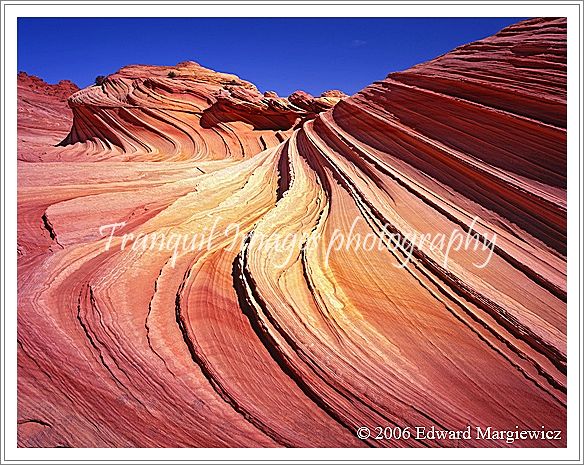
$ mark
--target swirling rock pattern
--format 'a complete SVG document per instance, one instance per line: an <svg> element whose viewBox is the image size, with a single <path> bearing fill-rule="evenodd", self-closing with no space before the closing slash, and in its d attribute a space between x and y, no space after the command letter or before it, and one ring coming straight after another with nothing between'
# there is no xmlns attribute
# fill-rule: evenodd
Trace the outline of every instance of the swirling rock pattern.
<svg viewBox="0 0 584 465"><path fill-rule="evenodd" d="M298 92L284 99L271 92L262 95L250 82L188 62L172 67L130 66L69 97L73 126L60 145L22 154L19 164L18 284L19 442L20 446L137 447L347 447L566 446L566 21L561 19L532 19L373 84L351 97L332 91L317 98ZM562 440L491 441L475 437L463 444L439 439L359 440L354 433L359 426L460 428L471 425L501 429L563 429ZM493 241L489 264L479 269L485 250L458 249L445 258L443 250L410 240L418 235L447 235L455 230ZM132 247L124 241L152 233L204 236L204 246L186 252ZM326 246L348 236L381 239L380 247ZM19 137L35 137L30 120L19 113ZM262 238L291 237L287 247L268 247ZM399 249L384 240L388 231L405 246ZM123 223L109 238L100 226ZM237 223L237 242L226 234Z"/></svg>

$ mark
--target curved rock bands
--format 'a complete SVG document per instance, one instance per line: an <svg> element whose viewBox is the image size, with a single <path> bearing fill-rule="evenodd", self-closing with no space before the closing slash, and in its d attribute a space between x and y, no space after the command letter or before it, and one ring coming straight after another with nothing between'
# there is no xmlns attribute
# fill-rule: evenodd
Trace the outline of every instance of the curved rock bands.
<svg viewBox="0 0 584 465"><path fill-rule="evenodd" d="M482 293L479 286L473 289L471 276L468 269L464 274L459 275L440 265L438 261L415 245L408 241L407 237L390 220L390 216L384 217L382 212L371 203L367 201L368 196L364 195L344 172L337 166L331 166L340 182L345 185L347 190L351 192L352 196L366 220L372 227L377 229L376 233L382 238L382 232L378 225L383 225L384 229L399 237L399 241L406 243L405 249L413 249L412 256L419 260L416 268L426 268L425 273L438 281L444 282L452 291L463 296L466 300L470 301L488 313L517 337L522 338L535 349L541 351L565 376L565 368L566 358L553 344L549 344L535 334L531 333L530 329L513 316L513 311L503 308L493 299ZM329 160L326 152L321 152L319 159ZM502 331L498 330L493 334L498 334ZM319 143L315 139L315 145ZM306 131L310 134L313 131Z"/></svg>
<svg viewBox="0 0 584 465"><path fill-rule="evenodd" d="M299 91L283 99L272 92L261 93L249 82L187 62L172 67L128 66L79 92L66 82L53 86L19 75L18 272L18 443L29 447L566 447L566 243L565 20L534 18L375 83L349 98L336 90L314 97ZM474 437L466 442L411 437L401 440L357 439L359 427L463 429L469 425L502 430L563 430L561 441L532 439L510 442ZM461 246L446 248L454 236Z"/></svg>
<svg viewBox="0 0 584 465"><path fill-rule="evenodd" d="M514 373L513 377L517 377L518 381L527 379L532 383L532 389L542 392L543 396L549 400L545 402L549 402L550 408L560 411L564 408L565 402L565 390L560 383L566 382L563 373L557 371L551 363L532 349L529 345L529 340L523 340L522 338L516 339L517 334L508 336L510 339L506 339L500 335L505 333L504 329L499 326L499 322L495 321L492 324L488 315L489 322L485 323L485 317L480 317L481 313L478 308L473 309L470 302L460 301L455 294L449 298L455 302L445 305L448 307L460 307L472 317L469 321L467 317L456 315L456 310L449 309L455 316L457 320L467 320L465 327L462 333L468 332L468 327L471 327L474 338L478 335L483 343L487 343L490 348L494 349L495 353L502 356L505 360L501 360L502 365L509 363L508 368L510 372ZM271 312L273 312L277 315L283 313L280 309L283 304L280 303L277 308L270 306L268 302L282 302L283 297L280 293L284 290L278 290L277 284L286 281L282 276L278 275L271 279L264 270L269 267L265 264L257 271L262 277L270 281L263 285L256 281L253 289L261 289L268 290L268 296L263 296L261 300L267 304L270 308L270 316L269 324L266 322L258 326L264 328L275 327L277 333L289 334L287 330L281 330L282 327L290 326L290 312L286 313L289 316L278 319L274 322L275 317ZM432 285L440 285L433 277L430 282L424 285L424 288L430 288L431 295L444 305L444 297L440 298L435 291L431 292ZM365 369L363 373L367 373L368 381L363 381L362 386L367 386L371 382L372 371ZM556 381L553 377L544 371L542 373L542 365L548 367L560 381ZM433 412L432 407L423 407L425 408L416 407L417 411L425 412L427 416L430 416L428 412ZM398 424L407 424L408 418L412 418L411 413L406 415L398 420ZM348 337L346 331L344 331L342 341L346 347L347 343L355 338ZM311 279L311 281L316 281L320 285L316 288L327 289L321 279ZM405 392L412 387L406 387L402 386L396 390L403 396ZM343 358L348 357L350 353L358 352L356 348L351 349L353 350L346 349L346 353L343 353ZM342 308L346 314L351 301L343 302ZM308 356L304 354L304 349L302 354L298 356L302 362L298 360L298 364L305 363L304 358ZM314 320L311 325L306 324L304 325L297 324L291 326L310 328L314 326ZM382 350L373 350L377 353L392 353L386 348ZM376 367L375 372L381 371L381 373L385 373L388 367L382 368ZM367 337L367 348L372 349L371 338ZM303 340L296 332L293 341ZM384 379L395 379L395 374L391 375L387 374ZM336 283L331 286L332 289L344 288ZM500 395L493 391L491 398L496 399ZM351 367L359 366L358 361L352 361ZM421 419L413 421L422 424L428 423ZM304 315L307 313L305 302L302 307ZM335 308L329 301L325 308ZM344 373L351 370L345 367L339 372ZM357 374L353 374L349 379L359 379ZM345 390L351 381L344 380ZM448 352L457 349L450 347L447 349L441 349ZM440 423L450 424L443 417ZM404 332L404 326L399 326L400 333ZM390 409L394 412L397 407L393 404ZM301 347L310 347L310 344L306 342ZM354 321L349 327L353 328L357 327ZM457 420L454 417L449 420L456 424ZM375 307L375 313L378 314L382 311ZM380 282L391 282L395 283L395 278L390 281L388 280ZM327 315L327 320L335 320L329 315ZM472 360L479 360L483 359L484 355ZM443 288L438 287L438 292L444 292ZM308 206L304 206L299 209L305 211ZM340 340L332 335L329 338L336 340ZM360 199L355 199L356 208ZM287 205L286 210L290 216L290 211ZM312 381L312 386L317 385L316 381ZM334 291L327 291L327 296ZM360 422L367 422L366 417ZM509 374L504 378L508 380L510 375ZM357 391L362 397L362 391ZM518 351L517 346L523 347ZM321 355L320 360L326 358ZM484 398L481 398L481 402L484 402ZM272 257L267 259L271 262ZM354 260L349 263L355 264ZM337 361L338 365L343 362ZM249 272L253 274L253 269ZM273 293L278 292L277 296ZM314 289L314 286L308 286ZM525 381L519 381L521 384ZM250 248L253 246L251 242ZM430 273L426 273L426 277ZM322 362L318 366L322 366ZM345 411L344 407L341 411ZM293 307L300 307L296 305ZM536 407L532 406L530 409ZM485 328L487 329L486 335ZM261 308L264 308L262 304Z"/></svg>
<svg viewBox="0 0 584 465"><path fill-rule="evenodd" d="M173 67L128 66L109 76L97 85L81 90L68 98L73 114L73 125L69 134L60 144L69 150L55 152L61 157L71 153L68 146L80 143L86 146L76 150L85 150L86 155L92 152L87 145L97 143L101 150L116 149L111 154L117 158L140 161L241 158L281 142L277 136L280 131L286 131L302 121L312 118L318 113L329 109L345 95L338 91L330 91L317 98L299 90L286 98L280 98L274 92L262 95L254 85L233 75L212 71L192 62L185 62Z"/></svg>

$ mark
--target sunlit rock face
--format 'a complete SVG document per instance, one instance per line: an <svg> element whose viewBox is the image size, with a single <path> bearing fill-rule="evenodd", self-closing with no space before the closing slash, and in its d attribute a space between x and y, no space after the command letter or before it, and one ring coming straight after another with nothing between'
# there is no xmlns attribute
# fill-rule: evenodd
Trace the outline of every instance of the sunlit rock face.
<svg viewBox="0 0 584 465"><path fill-rule="evenodd" d="M64 80L55 85L48 84L38 77L30 75L24 72L20 72L17 79L18 113L18 159L23 160L37 161L44 157L48 147L57 143L63 139L70 130L72 114L67 104L68 97L80 89L74 83Z"/></svg>
<svg viewBox="0 0 584 465"><path fill-rule="evenodd" d="M532 19L372 84L350 98L335 90L316 98L299 91L284 99L273 92L261 93L249 82L187 62L173 67L130 66L69 97L72 121L61 100L46 95L47 108L30 105L19 87L19 138L37 142L19 155L18 228L18 438L20 446L125 447L566 447L566 20ZM561 439L494 440L476 436L460 441L415 436L414 428L463 429L469 426L500 430L562 430ZM406 440L375 440L376 426L397 426L413 432ZM58 112L60 121L71 121L69 133L53 126L44 111ZM195 247L186 250L170 238L196 238ZM371 428L371 438L359 439L355 433L362 425ZM166 238L147 248L141 237Z"/></svg>

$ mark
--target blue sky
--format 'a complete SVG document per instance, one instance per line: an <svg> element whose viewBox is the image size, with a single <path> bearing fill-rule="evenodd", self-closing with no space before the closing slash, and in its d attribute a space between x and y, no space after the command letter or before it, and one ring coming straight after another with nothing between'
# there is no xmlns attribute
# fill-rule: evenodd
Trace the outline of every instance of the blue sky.
<svg viewBox="0 0 584 465"><path fill-rule="evenodd" d="M127 64L148 64L171 65L187 60L192 60L212 69L233 73L255 84L261 91L274 90L284 97L299 88L316 95L328 89L339 89L351 94L394 71L402 70L442 54L458 46L490 35L523 18L18 18L18 69L39 76L51 84L67 78L83 88L93 83L95 76L110 74Z"/></svg>

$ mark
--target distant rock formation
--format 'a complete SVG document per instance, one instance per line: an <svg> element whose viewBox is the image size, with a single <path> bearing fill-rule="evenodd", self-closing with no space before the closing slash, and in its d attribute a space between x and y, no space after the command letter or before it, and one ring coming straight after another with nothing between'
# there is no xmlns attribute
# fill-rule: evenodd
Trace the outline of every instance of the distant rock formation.
<svg viewBox="0 0 584 465"><path fill-rule="evenodd" d="M72 113L67 104L67 98L80 89L72 81L63 80L56 84L49 84L36 76L32 76L24 72L20 72L17 77L18 109L18 147L19 159L36 160L42 158L47 146L54 145L62 140L66 135L71 127Z"/></svg>

